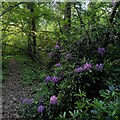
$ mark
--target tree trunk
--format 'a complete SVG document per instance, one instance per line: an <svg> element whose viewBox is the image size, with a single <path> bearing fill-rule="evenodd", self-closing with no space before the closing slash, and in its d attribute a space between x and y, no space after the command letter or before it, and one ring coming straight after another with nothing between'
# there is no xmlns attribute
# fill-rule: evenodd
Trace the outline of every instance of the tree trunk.
<svg viewBox="0 0 120 120"><path fill-rule="evenodd" d="M80 9L81 7L80 8L81 4L80 3L76 4L78 3L74 3L74 8L76 9L80 23L80 27L83 28L84 27L85 29L85 25L81 17L80 12L77 6L76 8L76 5L79 5Z"/></svg>
<svg viewBox="0 0 120 120"><path fill-rule="evenodd" d="M32 46L31 48L32 43L31 38L31 34L29 32L28 39L28 52L31 53L32 53Z"/></svg>
<svg viewBox="0 0 120 120"><path fill-rule="evenodd" d="M111 12L109 21L111 22L109 23L112 23L116 13L116 11L120 3L120 2L115 2L113 6L112 12Z"/></svg>
<svg viewBox="0 0 120 120"><path fill-rule="evenodd" d="M32 52L36 57L36 34L35 36L36 28L36 20L34 16L35 3L34 2L30 2L32 3L29 3L28 7L30 10L32 16L30 21L31 33L30 37L31 35L30 39L31 37L31 41L32 45L31 43Z"/></svg>
<svg viewBox="0 0 120 120"><path fill-rule="evenodd" d="M71 3L69 2L68 1L65 5L64 16L65 24L64 25L64 29L65 33L69 33L71 28Z"/></svg>

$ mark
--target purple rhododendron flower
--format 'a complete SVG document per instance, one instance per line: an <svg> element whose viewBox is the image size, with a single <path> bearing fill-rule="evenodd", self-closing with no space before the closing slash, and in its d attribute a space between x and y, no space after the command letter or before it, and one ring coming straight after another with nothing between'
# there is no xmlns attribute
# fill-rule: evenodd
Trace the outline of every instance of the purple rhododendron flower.
<svg viewBox="0 0 120 120"><path fill-rule="evenodd" d="M98 53L102 55L105 53L105 48L98 48Z"/></svg>
<svg viewBox="0 0 120 120"><path fill-rule="evenodd" d="M61 42L56 42L55 49L60 49L60 45L61 47L60 43Z"/></svg>
<svg viewBox="0 0 120 120"><path fill-rule="evenodd" d="M58 82L58 77L55 76L51 78L51 81L55 83Z"/></svg>
<svg viewBox="0 0 120 120"><path fill-rule="evenodd" d="M83 68L81 67L77 67L79 68L75 68L74 71L77 73L79 73L83 71Z"/></svg>
<svg viewBox="0 0 120 120"><path fill-rule="evenodd" d="M55 49L59 49L60 47L60 46L56 44L55 47Z"/></svg>
<svg viewBox="0 0 120 120"><path fill-rule="evenodd" d="M96 64L96 70L98 71L102 71L103 69L103 64L101 62L100 64Z"/></svg>
<svg viewBox="0 0 120 120"><path fill-rule="evenodd" d="M50 100L50 104L54 104L53 105L57 104L58 99L57 98L54 94L53 96L51 96Z"/></svg>
<svg viewBox="0 0 120 120"><path fill-rule="evenodd" d="M44 109L44 107L45 106L41 105L38 107L38 111L39 113L43 113Z"/></svg>
<svg viewBox="0 0 120 120"><path fill-rule="evenodd" d="M22 100L22 104L23 104L28 102L28 99L26 98Z"/></svg>
<svg viewBox="0 0 120 120"><path fill-rule="evenodd" d="M60 67L61 65L62 64L58 63L54 65L57 67Z"/></svg>
<svg viewBox="0 0 120 120"><path fill-rule="evenodd" d="M85 63L83 66L83 69L86 70L90 70L92 67L93 66L89 63Z"/></svg>
<svg viewBox="0 0 120 120"><path fill-rule="evenodd" d="M45 80L45 82L51 81L51 77L49 76L47 76Z"/></svg>

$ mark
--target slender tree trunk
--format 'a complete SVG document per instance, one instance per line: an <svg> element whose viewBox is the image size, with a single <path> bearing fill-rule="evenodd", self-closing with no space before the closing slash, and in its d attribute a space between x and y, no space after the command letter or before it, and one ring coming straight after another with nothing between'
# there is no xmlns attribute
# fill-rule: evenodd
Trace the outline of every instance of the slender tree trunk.
<svg viewBox="0 0 120 120"><path fill-rule="evenodd" d="M36 55L36 37L35 32L36 30L35 21L36 20L32 19L32 44L33 50L33 54Z"/></svg>
<svg viewBox="0 0 120 120"><path fill-rule="evenodd" d="M28 51L32 56L32 44L31 31L31 20L29 18L28 25L29 32L28 35ZM31 9L30 3L28 3L28 9Z"/></svg>
<svg viewBox="0 0 120 120"><path fill-rule="evenodd" d="M111 23L112 23L115 16L116 12L117 9L120 4L120 2L115 2L113 6L113 7L112 11L110 15L110 20L109 18L110 22Z"/></svg>
<svg viewBox="0 0 120 120"><path fill-rule="evenodd" d="M31 45L32 47L31 35L29 32L28 39L28 52L31 53L32 53L32 48Z"/></svg>
<svg viewBox="0 0 120 120"><path fill-rule="evenodd" d="M34 16L35 3L34 2L30 2L32 3L29 3L29 8L32 16L30 24L31 28L31 41L32 45L31 43L32 51L32 52L36 57L36 52L37 54L36 49L36 33L35 35L36 29L36 20Z"/></svg>
<svg viewBox="0 0 120 120"><path fill-rule="evenodd" d="M33 54L36 55L36 34L35 36L36 28L36 21L34 15L34 13L35 3L32 3L31 7L32 19L31 23L32 37L32 44Z"/></svg>
<svg viewBox="0 0 120 120"><path fill-rule="evenodd" d="M83 28L84 27L85 29L85 25L81 17L78 7L76 7L76 4L78 3L74 3L74 8L76 9L80 23L80 27ZM81 6L80 3L77 5Z"/></svg>
<svg viewBox="0 0 120 120"><path fill-rule="evenodd" d="M64 25L64 29L65 33L69 33L71 28L71 3L69 2L68 1L65 5L64 16L65 24Z"/></svg>

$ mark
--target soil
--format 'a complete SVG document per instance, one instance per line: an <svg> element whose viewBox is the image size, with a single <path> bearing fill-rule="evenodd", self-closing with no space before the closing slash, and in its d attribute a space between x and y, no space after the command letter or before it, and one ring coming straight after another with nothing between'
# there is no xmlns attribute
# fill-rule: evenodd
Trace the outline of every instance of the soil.
<svg viewBox="0 0 120 120"><path fill-rule="evenodd" d="M8 67L9 73L7 77L5 78L7 79L3 81L2 86L2 120L17 120L21 117L18 114L18 108L19 110L18 106L19 100L21 98L32 98L31 92L32 92L31 88L27 86L23 86L21 81L20 68L20 63L17 62L15 58L11 58L10 60L9 58L9 63Z"/></svg>

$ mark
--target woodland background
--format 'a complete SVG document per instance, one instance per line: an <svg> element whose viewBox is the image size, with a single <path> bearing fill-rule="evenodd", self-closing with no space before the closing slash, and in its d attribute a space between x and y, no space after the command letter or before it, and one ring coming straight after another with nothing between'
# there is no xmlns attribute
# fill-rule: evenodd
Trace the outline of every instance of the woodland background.
<svg viewBox="0 0 120 120"><path fill-rule="evenodd" d="M96 119L101 120L112 119L119 120L120 116L120 52L120 2L90 2L86 3L80 2L13 2L2 2L2 8L1 20L2 26L0 26L2 30L2 51L3 85L8 82L9 75L14 68L15 67L8 67L12 59L15 63L13 66L17 66L15 60L19 66L19 70L21 78L20 83L24 87L29 86L32 90L31 95L33 95L32 102L24 98L16 104L21 108L17 111L21 118L36 119L40 119L63 120L68 119L75 120L82 119L80 120ZM6 88L8 92L12 90Z"/></svg>

